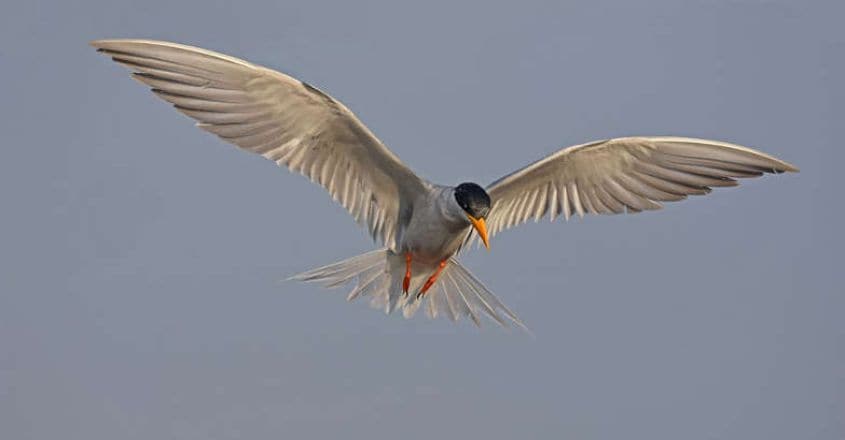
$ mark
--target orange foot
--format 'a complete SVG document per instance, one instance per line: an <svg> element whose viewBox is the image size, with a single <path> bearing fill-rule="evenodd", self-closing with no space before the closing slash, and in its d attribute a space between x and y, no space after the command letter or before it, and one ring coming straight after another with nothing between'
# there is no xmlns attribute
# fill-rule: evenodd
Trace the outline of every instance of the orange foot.
<svg viewBox="0 0 845 440"><path fill-rule="evenodd" d="M417 296L418 298L425 295L426 293L436 281L440 274L447 264L447 260L442 260L439 264L438 269L434 273L426 282L421 290Z"/></svg>
<svg viewBox="0 0 845 440"><path fill-rule="evenodd" d="M403 291L406 296L409 289L411 277L411 266L412 258L410 253L406 253L405 257L406 259L406 271L403 282Z"/></svg>

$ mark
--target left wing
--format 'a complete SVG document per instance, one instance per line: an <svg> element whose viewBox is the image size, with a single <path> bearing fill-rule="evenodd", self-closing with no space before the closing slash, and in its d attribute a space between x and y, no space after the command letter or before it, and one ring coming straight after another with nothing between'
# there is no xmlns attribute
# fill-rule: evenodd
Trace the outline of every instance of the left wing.
<svg viewBox="0 0 845 440"><path fill-rule="evenodd" d="M410 213L409 201L427 189L428 183L416 175L369 130L346 106L313 86L282 73L233 57L199 48L164 41L115 39L92 41L91 46L132 70L134 78L150 87L157 96L173 105L176 109L197 121L197 126L245 150L256 153L308 178L324 187L359 223L368 229L374 240L383 242L389 248L396 247L396 238Z"/></svg>
<svg viewBox="0 0 845 440"><path fill-rule="evenodd" d="M662 208L661 201L676 201L684 199L689 195L708 194L712 187L737 186L735 178L755 177L767 173L798 172L797 168L788 163L748 148L723 142L681 137L628 137L593 142L563 149L494 182L487 189L493 203L487 221L489 236L533 218L536 222L547 213L553 221L560 213L567 219L572 215L634 213Z"/></svg>

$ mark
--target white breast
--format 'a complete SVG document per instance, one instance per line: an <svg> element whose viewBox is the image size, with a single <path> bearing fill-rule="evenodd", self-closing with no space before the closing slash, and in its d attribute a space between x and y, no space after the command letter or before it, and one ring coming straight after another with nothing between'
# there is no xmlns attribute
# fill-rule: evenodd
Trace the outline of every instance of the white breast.
<svg viewBox="0 0 845 440"><path fill-rule="evenodd" d="M403 253L410 252L414 258L424 262L438 262L454 254L460 246L468 231L470 224L454 199L453 188L449 187L437 187L425 197L420 199L415 205L411 220L403 235L399 248Z"/></svg>

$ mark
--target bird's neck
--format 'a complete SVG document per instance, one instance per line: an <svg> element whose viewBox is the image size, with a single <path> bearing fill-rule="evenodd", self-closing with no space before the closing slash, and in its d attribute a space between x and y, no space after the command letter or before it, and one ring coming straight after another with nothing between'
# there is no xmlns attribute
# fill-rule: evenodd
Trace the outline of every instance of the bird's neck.
<svg viewBox="0 0 845 440"><path fill-rule="evenodd" d="M453 187L443 187L435 200L435 205L443 219L450 228L457 231L469 227L470 223L466 216L465 212L459 205L455 198Z"/></svg>

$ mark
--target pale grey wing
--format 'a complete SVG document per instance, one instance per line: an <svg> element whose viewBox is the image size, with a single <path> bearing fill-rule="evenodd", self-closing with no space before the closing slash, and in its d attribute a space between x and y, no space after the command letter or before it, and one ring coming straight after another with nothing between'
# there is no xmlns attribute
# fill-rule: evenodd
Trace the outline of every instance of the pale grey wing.
<svg viewBox="0 0 845 440"><path fill-rule="evenodd" d="M494 182L487 189L492 201L487 225L490 236L531 219L537 220L548 214L553 221L561 213L567 220L571 215L634 213L662 208L660 202L681 200L689 196L709 193L712 187L737 186L736 178L755 177L767 173L797 172L797 168L785 162L749 148L717 141L678 137L628 137L593 142L564 149Z"/></svg>
<svg viewBox="0 0 845 440"><path fill-rule="evenodd" d="M394 249L402 220L410 213L408 203L428 185L410 170L363 125L347 107L316 88L284 74L239 59L198 48L166 42L142 40L98 40L90 44L132 70L134 78L150 86L155 94L174 105L176 109L198 121L198 126L246 150L257 153L324 186L335 200L345 207L358 223L366 226L374 239Z"/></svg>

